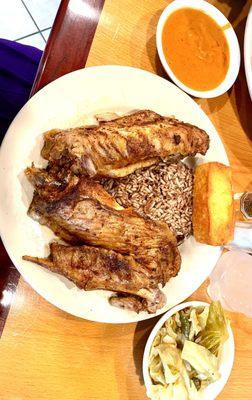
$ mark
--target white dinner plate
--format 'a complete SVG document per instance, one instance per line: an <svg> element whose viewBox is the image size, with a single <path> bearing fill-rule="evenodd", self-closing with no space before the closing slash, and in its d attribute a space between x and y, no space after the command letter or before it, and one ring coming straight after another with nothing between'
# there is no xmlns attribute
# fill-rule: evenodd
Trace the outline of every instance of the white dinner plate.
<svg viewBox="0 0 252 400"><path fill-rule="evenodd" d="M130 67L112 66L102 66L83 69L66 75L48 85L31 98L18 114L7 132L0 151L0 231L5 246L11 259L25 280L45 299L61 309L76 316L95 321L115 323L125 323L147 319L154 316L143 312L138 314L111 306L107 300L111 292L106 291L85 291L79 289L67 279L34 264L22 260L22 255L29 255L43 257L48 255L48 244L55 237L49 228L42 226L27 216L27 210L32 198L33 189L26 179L24 169L34 161L36 166L44 166L45 164L40 155L43 139L42 133L52 128L66 128L80 125L87 121L95 114L106 111L116 112L120 114L137 109L150 109L167 116L172 115L179 119L196 125L206 130L210 137L210 147L205 157L196 157L196 163L216 160L228 164L228 159L222 143L213 125L203 111L192 99L173 84L151 73ZM167 297L167 303L156 315L162 313L188 297L197 289L212 271L220 254L220 248L213 247L196 243L192 236L180 246L182 258L182 267L177 277L173 278L166 284L164 291Z"/></svg>
<svg viewBox="0 0 252 400"><path fill-rule="evenodd" d="M244 41L244 61L246 76L249 91L251 99L252 101L252 8L251 6L248 16L246 24L245 34Z"/></svg>

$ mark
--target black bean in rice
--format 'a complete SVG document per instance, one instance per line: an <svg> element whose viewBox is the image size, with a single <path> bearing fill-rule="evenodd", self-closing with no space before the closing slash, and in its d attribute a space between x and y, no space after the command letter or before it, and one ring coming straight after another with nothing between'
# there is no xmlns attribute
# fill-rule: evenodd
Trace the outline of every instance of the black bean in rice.
<svg viewBox="0 0 252 400"><path fill-rule="evenodd" d="M132 207L139 213L155 220L164 220L177 237L185 237L191 234L192 230L192 201L193 179L193 172L183 162L168 164L164 162L163 162L145 169L138 170L124 178L114 179L103 179L101 182L106 190L112 195L121 206L125 207Z"/></svg>

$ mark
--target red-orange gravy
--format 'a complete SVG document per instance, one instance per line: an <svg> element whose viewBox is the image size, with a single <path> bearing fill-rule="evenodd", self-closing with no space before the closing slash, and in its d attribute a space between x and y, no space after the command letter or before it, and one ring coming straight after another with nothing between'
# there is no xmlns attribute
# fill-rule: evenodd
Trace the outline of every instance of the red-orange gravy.
<svg viewBox="0 0 252 400"><path fill-rule="evenodd" d="M173 12L168 18L164 26L162 36L162 44L165 57L172 71L181 82L192 89L200 91L206 91L216 88L225 79L229 66L229 46L223 28L218 25L213 19L203 12L199 10L191 8L185 8Z"/></svg>

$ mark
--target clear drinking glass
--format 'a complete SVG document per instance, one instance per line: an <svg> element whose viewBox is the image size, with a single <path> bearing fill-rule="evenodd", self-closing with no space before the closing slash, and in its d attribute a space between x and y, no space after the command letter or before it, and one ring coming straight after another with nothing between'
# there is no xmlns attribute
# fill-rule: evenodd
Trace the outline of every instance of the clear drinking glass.
<svg viewBox="0 0 252 400"><path fill-rule="evenodd" d="M210 283L207 290L210 297L214 300L220 300L224 309L243 313L252 318L252 193L247 192L243 194L235 194L235 211L236 219L234 241L225 247L228 251L224 252L218 261L213 272L210 276Z"/></svg>

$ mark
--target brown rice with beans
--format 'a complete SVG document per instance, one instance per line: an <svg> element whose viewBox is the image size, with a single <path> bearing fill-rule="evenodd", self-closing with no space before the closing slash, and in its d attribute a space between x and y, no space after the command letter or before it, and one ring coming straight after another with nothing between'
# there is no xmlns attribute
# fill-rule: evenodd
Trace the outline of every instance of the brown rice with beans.
<svg viewBox="0 0 252 400"><path fill-rule="evenodd" d="M191 234L192 228L192 200L193 178L193 172L182 162L169 164L162 162L157 165L152 166L146 169L138 170L124 178L114 179L103 179L102 183L104 187L116 200L122 207L133 207L139 214L147 216L155 220L161 220L165 221L176 236L180 239Z"/></svg>

